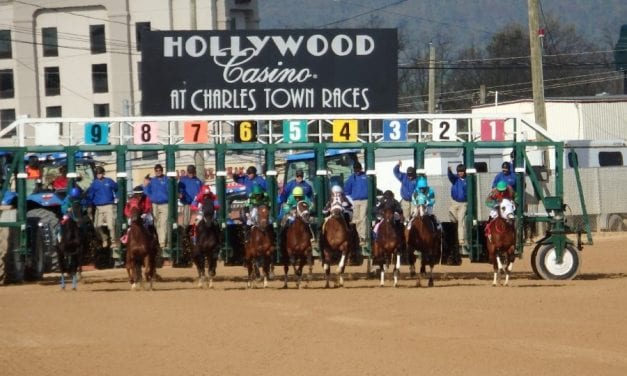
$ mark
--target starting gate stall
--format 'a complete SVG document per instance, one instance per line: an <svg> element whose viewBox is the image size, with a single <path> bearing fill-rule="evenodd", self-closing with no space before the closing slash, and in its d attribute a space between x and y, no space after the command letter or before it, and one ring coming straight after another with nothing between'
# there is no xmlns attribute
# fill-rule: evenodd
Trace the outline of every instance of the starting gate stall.
<svg viewBox="0 0 627 376"><path fill-rule="evenodd" d="M29 152L66 152L68 156L68 178L74 178L74 156L77 151L100 153L115 153L116 176L120 192L128 192L137 163L131 154L150 152L164 155L170 191L168 229L170 236L164 255L177 263L182 262L182 243L177 218L177 164L194 153L199 152L213 160L216 192L220 201L219 220L225 232L225 240L221 255L226 264L238 264L241 250L233 246L234 233L228 227L227 158L235 159L242 155L257 155L264 164L269 197L278 197L278 170L293 171L285 162L293 153L310 152L316 164L309 175L313 183L318 224L322 221L322 214L331 180L339 178L326 166L331 151L352 150L363 154L362 160L368 181L368 223L373 223L377 194L377 182L387 178L377 169L377 152L383 150L409 150L418 173L425 173L430 162L429 151L460 149L463 163L468 167L468 210L466 218L466 238L469 242L469 258L473 261L481 261L485 254L480 218L485 218L481 203L486 194L487 179L475 169L475 157L481 149L514 150L517 185L517 254L521 256L523 244L522 229L525 223L545 222L550 224L550 231L538 243L533 252L533 268L542 278L555 279L573 278L579 265L580 236L576 245L566 236L569 231L564 221L563 183L562 178L563 143L550 140L542 129L516 115L499 115L499 119L486 119L477 115L348 114L343 115L263 116L171 116L52 119L19 119L1 133L17 130L16 146L1 148L19 156L16 171L24 171L23 154ZM21 172L17 177L16 191L19 197L15 219L4 221L0 226L20 229L19 251L25 254L25 177ZM536 171L530 154L550 150L553 154L543 160L548 162L551 179L542 182ZM38 125L56 123L55 145L35 145ZM524 212L527 187L531 188L532 195L543 204L544 212ZM121 194L117 206L118 232L124 225L122 214L127 195ZM447 207L449 186L439 191L440 208ZM359 256L370 257L370 246L366 244ZM273 205L273 218L277 217L279 205ZM438 177L429 176L429 182L436 185ZM443 170L440 179L447 179ZM371 244L369 230L367 244Z"/></svg>

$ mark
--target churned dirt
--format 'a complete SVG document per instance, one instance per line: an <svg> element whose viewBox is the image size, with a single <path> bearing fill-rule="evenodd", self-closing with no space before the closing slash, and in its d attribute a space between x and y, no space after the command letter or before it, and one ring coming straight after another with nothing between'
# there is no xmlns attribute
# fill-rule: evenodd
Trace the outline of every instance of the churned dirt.
<svg viewBox="0 0 627 376"><path fill-rule="evenodd" d="M297 290L291 280L289 290L282 290L282 280L271 281L268 289L245 289L245 268L219 266L215 290L196 289L194 268L162 268L154 291L130 291L124 270L85 271L77 292L59 290L56 275L50 275L41 283L0 287L0 375L231 375L254 374L295 375L400 375L420 374L443 375L627 375L627 235L597 234L594 245L583 249L581 272L574 281L544 281L535 278L530 267L528 247L522 260L517 260L510 287L491 287L491 267L486 264L472 264L465 260L462 266L438 266L434 288L415 288L404 266L400 288L392 288L389 273L386 288L377 288L378 280L365 278L365 266L351 267L344 288L324 289L320 264L315 264L314 279L307 289Z"/></svg>

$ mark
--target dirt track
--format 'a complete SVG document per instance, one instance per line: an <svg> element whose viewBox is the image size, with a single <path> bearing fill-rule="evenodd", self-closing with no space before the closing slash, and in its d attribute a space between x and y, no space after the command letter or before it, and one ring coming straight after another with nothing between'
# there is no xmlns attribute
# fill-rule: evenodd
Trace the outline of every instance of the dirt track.
<svg viewBox="0 0 627 376"><path fill-rule="evenodd" d="M268 373L283 375L395 375L415 373L441 375L627 375L627 248L627 235L600 235L595 237L595 245L585 247L580 275L573 281L541 281L532 276L527 248L523 260L517 260L510 288L491 288L491 267L484 263L437 267L435 288L413 288L405 267L400 288L392 288L388 278L387 288L376 288L377 280L365 279L364 267L352 268L345 288L324 290L319 263L309 289L281 290L282 282L273 280L268 289L246 290L242 267L219 267L215 290L195 289L194 269L159 269L161 280L152 292L130 292L124 269L86 272L77 292L59 292L56 276L48 276L43 283L0 287L0 375L44 375L63 374L114 375L118 374L159 375L230 375Z"/></svg>

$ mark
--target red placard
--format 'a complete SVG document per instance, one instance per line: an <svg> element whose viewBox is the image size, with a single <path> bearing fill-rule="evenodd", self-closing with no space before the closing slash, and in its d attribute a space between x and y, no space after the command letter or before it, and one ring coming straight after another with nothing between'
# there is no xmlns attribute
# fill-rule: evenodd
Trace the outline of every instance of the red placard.
<svg viewBox="0 0 627 376"><path fill-rule="evenodd" d="M184 123L184 141L186 144L201 143L208 143L208 121L189 121Z"/></svg>
<svg viewBox="0 0 627 376"><path fill-rule="evenodd" d="M505 119L481 119L481 135L480 137L481 141L505 141Z"/></svg>

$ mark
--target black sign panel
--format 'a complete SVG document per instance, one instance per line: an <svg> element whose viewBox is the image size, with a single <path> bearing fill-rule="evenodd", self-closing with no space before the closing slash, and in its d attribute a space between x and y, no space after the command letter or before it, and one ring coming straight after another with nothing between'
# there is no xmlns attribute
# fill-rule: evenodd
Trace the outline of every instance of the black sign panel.
<svg viewBox="0 0 627 376"><path fill-rule="evenodd" d="M142 114L147 115L187 115L204 114L209 115L272 114L395 113L397 109L397 33L395 29L326 29L322 30L258 30L236 31L147 31L142 36Z"/></svg>

